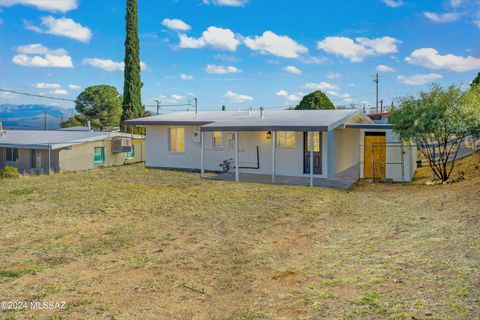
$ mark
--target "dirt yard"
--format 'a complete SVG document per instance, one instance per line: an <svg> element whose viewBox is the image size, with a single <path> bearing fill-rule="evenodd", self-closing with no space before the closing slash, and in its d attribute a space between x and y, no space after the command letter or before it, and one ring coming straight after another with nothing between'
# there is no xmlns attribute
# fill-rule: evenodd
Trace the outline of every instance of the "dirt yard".
<svg viewBox="0 0 480 320"><path fill-rule="evenodd" d="M149 169L139 165L86 172L22 178L18 180L0 180L0 301L66 302L64 309L33 310L29 307L18 310L0 310L0 318L11 319L480 319L480 154L463 160L454 174L464 171L466 179L455 184L428 186L424 184L429 175L427 168L419 172L419 180L409 185L360 184L350 191L292 186L266 185L200 180L197 174Z"/></svg>

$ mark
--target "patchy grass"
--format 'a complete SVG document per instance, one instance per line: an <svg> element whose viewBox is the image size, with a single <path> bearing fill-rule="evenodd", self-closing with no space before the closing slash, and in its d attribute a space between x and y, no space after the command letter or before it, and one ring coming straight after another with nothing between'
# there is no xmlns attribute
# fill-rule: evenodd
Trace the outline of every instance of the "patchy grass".
<svg viewBox="0 0 480 320"><path fill-rule="evenodd" d="M460 161L457 167L465 172L465 180L451 185L423 186L421 170L417 183L407 185L361 184L351 191L289 186L251 184L201 180L197 174L149 169L137 165L79 173L22 177L17 180L2 180L0 186L0 257L0 295L4 301L67 301L66 310L42 310L0 311L0 318L17 319L293 319L478 319L480 315L480 196L480 160L476 155Z"/></svg>

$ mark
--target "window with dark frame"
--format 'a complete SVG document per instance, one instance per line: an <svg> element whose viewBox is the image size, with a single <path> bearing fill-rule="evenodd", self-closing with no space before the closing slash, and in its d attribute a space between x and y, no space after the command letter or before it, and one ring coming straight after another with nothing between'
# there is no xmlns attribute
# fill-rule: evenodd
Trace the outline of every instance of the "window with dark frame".
<svg viewBox="0 0 480 320"><path fill-rule="evenodd" d="M18 158L18 149L16 148L6 148L6 158L5 156L6 162L14 163L17 162Z"/></svg>

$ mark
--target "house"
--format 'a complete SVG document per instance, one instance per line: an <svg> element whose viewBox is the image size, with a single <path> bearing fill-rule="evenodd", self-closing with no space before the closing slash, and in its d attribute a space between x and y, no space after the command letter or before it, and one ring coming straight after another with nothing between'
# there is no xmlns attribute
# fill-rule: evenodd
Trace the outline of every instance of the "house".
<svg viewBox="0 0 480 320"><path fill-rule="evenodd" d="M379 113L376 113L368 114L368 117L375 123L387 124L390 113L391 112L383 112Z"/></svg>
<svg viewBox="0 0 480 320"><path fill-rule="evenodd" d="M0 168L9 165L16 166L21 173L27 173L31 172L38 173L77 171L92 169L98 167L116 166L130 163L143 162L145 158L145 136L133 135L116 132L98 132L77 130L71 131L61 131L2 130L0 134Z"/></svg>
<svg viewBox="0 0 480 320"><path fill-rule="evenodd" d="M205 171L222 171L222 164L231 164L223 167L230 168L230 174L223 177L239 180L241 175L249 180L307 184L314 185L350 185L360 178L372 178L381 180L406 181L411 179L415 170L416 148L399 140L392 130L392 126L387 124L374 124L369 117L357 110L266 110L261 109L256 111L210 111L202 112L186 111L135 119L126 122L130 125L146 127L146 165L149 167L199 170L204 177Z"/></svg>

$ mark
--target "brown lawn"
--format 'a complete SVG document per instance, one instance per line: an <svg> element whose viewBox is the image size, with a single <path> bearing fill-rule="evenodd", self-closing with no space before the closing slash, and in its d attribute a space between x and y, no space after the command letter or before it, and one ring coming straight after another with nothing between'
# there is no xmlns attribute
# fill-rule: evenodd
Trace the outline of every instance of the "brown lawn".
<svg viewBox="0 0 480 320"><path fill-rule="evenodd" d="M352 319L480 319L480 154L463 160L457 169L465 172L465 180L449 185L427 186L423 183L429 175L427 168L421 171L417 182L405 185L360 184L350 191L292 186L266 185L200 180L197 174L148 169L138 165L86 172L22 178L18 180L0 180L0 301L66 301L64 310L0 310L0 317L7 319Z"/></svg>

